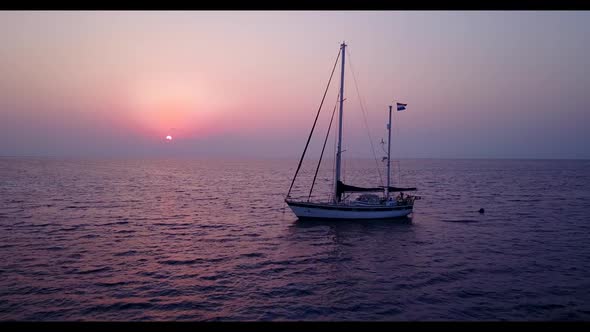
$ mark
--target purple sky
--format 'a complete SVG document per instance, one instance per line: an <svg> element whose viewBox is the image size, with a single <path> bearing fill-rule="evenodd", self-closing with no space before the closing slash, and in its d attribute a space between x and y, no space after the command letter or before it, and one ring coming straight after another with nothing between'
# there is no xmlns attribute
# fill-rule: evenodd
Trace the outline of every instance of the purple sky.
<svg viewBox="0 0 590 332"><path fill-rule="evenodd" d="M360 92L366 106L368 127L375 145L386 136L387 107L394 99L408 104L408 110L394 114L393 154L397 158L590 158L590 58L590 12L545 11L481 12L408 11L286 12L85 12L0 12L0 156L173 156L298 157L302 151L341 41L346 39ZM372 157L352 73L347 65L343 145L350 157ZM319 150L336 97L339 75L335 75L313 144L312 157ZM170 142L165 141L166 134L174 137Z"/></svg>

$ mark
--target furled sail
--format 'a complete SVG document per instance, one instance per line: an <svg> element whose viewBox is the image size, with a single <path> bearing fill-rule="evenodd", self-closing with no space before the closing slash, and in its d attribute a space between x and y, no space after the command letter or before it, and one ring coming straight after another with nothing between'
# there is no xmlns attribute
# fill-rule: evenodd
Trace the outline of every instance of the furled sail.
<svg viewBox="0 0 590 332"><path fill-rule="evenodd" d="M367 188L354 186L345 184L341 181L338 181L337 187L338 195L345 192L365 192L382 191L383 189L384 188L377 187Z"/></svg>
<svg viewBox="0 0 590 332"><path fill-rule="evenodd" d="M389 192L398 192L411 191L415 191L418 190L414 187L409 187L405 188L401 187L394 187L390 186L389 188ZM386 187L381 187L384 188Z"/></svg>
<svg viewBox="0 0 590 332"><path fill-rule="evenodd" d="M381 191L385 189L385 186L375 187L371 187L367 188L363 187L359 187L345 184L341 181L338 181L337 188L337 196L345 192L370 192ZM389 186L389 192L416 191L416 188L411 187L405 188L399 187L395 187Z"/></svg>

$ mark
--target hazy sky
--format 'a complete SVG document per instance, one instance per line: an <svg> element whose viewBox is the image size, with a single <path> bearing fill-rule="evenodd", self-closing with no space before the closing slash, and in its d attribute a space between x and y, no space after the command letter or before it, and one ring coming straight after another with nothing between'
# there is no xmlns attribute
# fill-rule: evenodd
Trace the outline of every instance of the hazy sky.
<svg viewBox="0 0 590 332"><path fill-rule="evenodd" d="M545 11L475 12L414 11L280 12L232 12L214 11L192 12L75 12L0 12L0 156L208 156L297 157L301 154L341 42L346 40L361 96L366 106L367 121L375 146L386 134L387 107L394 99L409 104L406 111L394 114L394 158L590 158L590 12ZM350 66L345 81L344 147L350 156L371 157L371 149ZM320 149L339 85L339 75L335 75L313 142L312 157ZM173 135L173 141L166 142L165 135Z"/></svg>

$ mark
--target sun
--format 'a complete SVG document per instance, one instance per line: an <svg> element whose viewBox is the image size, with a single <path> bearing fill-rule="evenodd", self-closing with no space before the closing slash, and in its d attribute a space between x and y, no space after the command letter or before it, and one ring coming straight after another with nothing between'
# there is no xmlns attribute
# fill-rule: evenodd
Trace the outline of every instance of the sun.
<svg viewBox="0 0 590 332"><path fill-rule="evenodd" d="M170 135L169 135L164 138L168 141L171 141L172 140L172 136Z"/></svg>

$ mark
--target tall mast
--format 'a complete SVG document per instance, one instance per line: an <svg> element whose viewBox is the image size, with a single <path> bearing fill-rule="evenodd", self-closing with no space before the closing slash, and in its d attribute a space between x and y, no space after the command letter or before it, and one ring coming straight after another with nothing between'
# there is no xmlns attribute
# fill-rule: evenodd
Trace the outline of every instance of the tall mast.
<svg viewBox="0 0 590 332"><path fill-rule="evenodd" d="M339 126L338 141L336 159L335 189L334 196L335 202L337 203L341 201L341 197L338 193L338 184L340 180L341 168L342 137L343 102L344 98L344 82L345 60L345 49L347 45L346 45L344 41L341 45L342 62L341 71L340 97L339 114Z"/></svg>
<svg viewBox="0 0 590 332"><path fill-rule="evenodd" d="M392 112L392 105L389 105L389 122L387 126L388 132L388 145L387 166L387 182L386 193L386 197L389 198L390 177L391 172L390 171L390 160L391 140L391 132Z"/></svg>

